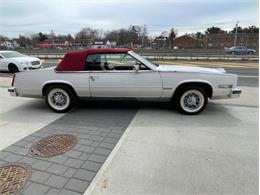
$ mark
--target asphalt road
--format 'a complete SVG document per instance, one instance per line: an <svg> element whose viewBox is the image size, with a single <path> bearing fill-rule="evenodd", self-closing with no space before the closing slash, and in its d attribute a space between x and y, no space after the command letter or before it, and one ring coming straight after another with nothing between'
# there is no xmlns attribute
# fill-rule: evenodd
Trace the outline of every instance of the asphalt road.
<svg viewBox="0 0 260 195"><path fill-rule="evenodd" d="M255 68L225 68L225 69L228 73L237 74L238 76L238 86L242 86L257 87L259 86L259 69Z"/></svg>
<svg viewBox="0 0 260 195"><path fill-rule="evenodd" d="M241 86L258 87L259 85L259 69L250 67L251 68L242 67L244 68L236 67L225 67L225 69L228 73L237 74L238 76L238 85ZM43 64L43 68L51 67L56 65L58 63L50 62L44 62ZM10 77L13 76L9 73L0 72L0 77Z"/></svg>

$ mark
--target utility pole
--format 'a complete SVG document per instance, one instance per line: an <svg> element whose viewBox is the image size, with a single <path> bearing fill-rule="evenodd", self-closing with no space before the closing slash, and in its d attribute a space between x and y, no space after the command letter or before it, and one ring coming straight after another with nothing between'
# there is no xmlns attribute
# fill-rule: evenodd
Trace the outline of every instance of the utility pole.
<svg viewBox="0 0 260 195"><path fill-rule="evenodd" d="M237 33L238 25L239 21L238 20L236 24L235 37L234 42L234 46L236 46L237 38Z"/></svg>
<svg viewBox="0 0 260 195"><path fill-rule="evenodd" d="M55 31L51 30L52 43L52 47L54 44L54 32Z"/></svg>

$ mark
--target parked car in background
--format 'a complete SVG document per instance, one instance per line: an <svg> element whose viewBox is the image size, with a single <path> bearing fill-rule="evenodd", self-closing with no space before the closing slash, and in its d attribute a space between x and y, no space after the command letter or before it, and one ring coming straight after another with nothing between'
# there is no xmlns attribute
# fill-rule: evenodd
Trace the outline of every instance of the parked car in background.
<svg viewBox="0 0 260 195"><path fill-rule="evenodd" d="M15 51L4 50L0 50L0 70L3 71L8 71L13 73L25 70L32 69L36 69L41 68L42 64L39 58L33 57L31 57Z"/></svg>
<svg viewBox="0 0 260 195"><path fill-rule="evenodd" d="M224 48L224 49L226 53L235 54L252 54L256 53L256 50L247 48L242 46L235 46L228 48Z"/></svg>
<svg viewBox="0 0 260 195"><path fill-rule="evenodd" d="M237 88L237 75L227 73L222 69L217 69L194 67L188 67L173 65L160 65L154 64L129 49L89 49L85 50L72 52L67 53L57 67L50 68L31 71L24 71L13 76L12 86L8 90L12 96L44 98L48 106L56 112L68 112L75 104L77 99L122 99L152 100L155 101L167 101L177 105L178 110L186 114L196 114L202 111L206 106L209 98L214 99L218 99L239 97L241 90Z"/></svg>

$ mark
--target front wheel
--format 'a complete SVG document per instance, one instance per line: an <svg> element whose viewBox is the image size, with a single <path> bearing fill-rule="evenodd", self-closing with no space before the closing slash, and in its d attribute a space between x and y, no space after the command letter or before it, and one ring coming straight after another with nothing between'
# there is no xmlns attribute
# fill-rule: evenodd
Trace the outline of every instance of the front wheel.
<svg viewBox="0 0 260 195"><path fill-rule="evenodd" d="M14 73L19 72L19 71L18 67L14 64L9 64L8 67L9 72Z"/></svg>
<svg viewBox="0 0 260 195"><path fill-rule="evenodd" d="M182 90L180 92L177 96L176 101L178 110L183 113L185 114L192 115L197 114L204 110L207 104L208 100L207 93L202 88L193 86L195 87L189 87Z"/></svg>
<svg viewBox="0 0 260 195"><path fill-rule="evenodd" d="M75 97L71 91L67 87L63 86L51 86L47 91L45 97L45 101L50 108L54 111L59 113L63 113L68 111L71 110L74 105L75 101Z"/></svg>

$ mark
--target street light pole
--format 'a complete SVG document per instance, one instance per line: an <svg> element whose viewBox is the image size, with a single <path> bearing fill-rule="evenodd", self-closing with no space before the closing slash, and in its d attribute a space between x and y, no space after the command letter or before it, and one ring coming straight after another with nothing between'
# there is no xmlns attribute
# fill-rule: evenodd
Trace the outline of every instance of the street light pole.
<svg viewBox="0 0 260 195"><path fill-rule="evenodd" d="M51 34L52 42L52 47L54 47L54 32L55 31L51 30Z"/></svg>
<svg viewBox="0 0 260 195"><path fill-rule="evenodd" d="M238 20L236 24L235 37L234 42L234 46L236 46L237 37L237 33L238 25L239 21Z"/></svg>

